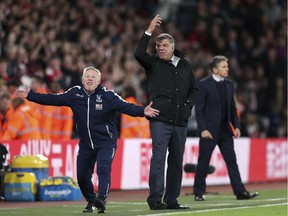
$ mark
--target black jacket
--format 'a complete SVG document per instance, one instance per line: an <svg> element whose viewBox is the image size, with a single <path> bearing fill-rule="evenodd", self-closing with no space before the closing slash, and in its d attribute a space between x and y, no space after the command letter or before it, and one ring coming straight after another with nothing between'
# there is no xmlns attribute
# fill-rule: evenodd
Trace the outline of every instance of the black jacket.
<svg viewBox="0 0 288 216"><path fill-rule="evenodd" d="M203 130L208 130L216 140L219 136L221 125L221 109L220 98L219 93L217 89L216 84L212 76L209 76L199 81L199 92L197 98L195 108L196 118L198 129L200 134ZM232 81L226 79L225 84L227 91L227 125L230 125L230 123L236 128L240 128L240 121L238 116L236 107L234 99L234 86ZM232 137L233 133L230 127L226 129L230 131Z"/></svg>
<svg viewBox="0 0 288 216"><path fill-rule="evenodd" d="M153 108L160 110L160 115L155 118L155 119L180 126L187 126L188 118L190 117L192 108L195 102L198 90L194 76L190 59L182 53L176 50L174 51L174 55L180 58L177 67L162 60L155 55L151 55L146 52L151 37L145 34L144 34L138 44L135 54L137 60L145 70L147 77L149 80L149 87L148 91L149 95L149 101L153 101Z"/></svg>

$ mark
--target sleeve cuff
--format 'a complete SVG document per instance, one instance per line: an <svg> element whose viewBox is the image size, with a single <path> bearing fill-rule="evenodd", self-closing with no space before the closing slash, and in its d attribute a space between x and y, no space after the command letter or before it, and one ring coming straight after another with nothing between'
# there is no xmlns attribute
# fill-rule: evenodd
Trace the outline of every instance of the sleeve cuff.
<svg viewBox="0 0 288 216"><path fill-rule="evenodd" d="M145 30L145 34L149 36L152 36L152 34L146 31Z"/></svg>

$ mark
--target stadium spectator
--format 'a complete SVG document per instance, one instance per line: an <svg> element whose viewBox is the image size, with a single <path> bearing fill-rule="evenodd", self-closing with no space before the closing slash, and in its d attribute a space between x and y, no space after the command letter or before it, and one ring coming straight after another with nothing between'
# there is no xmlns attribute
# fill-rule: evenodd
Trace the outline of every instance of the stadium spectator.
<svg viewBox="0 0 288 216"><path fill-rule="evenodd" d="M2 93L0 96L0 133L2 133L7 127L8 122L11 117L13 114L13 107L11 101L12 101L11 98L10 94L6 93Z"/></svg>
<svg viewBox="0 0 288 216"><path fill-rule="evenodd" d="M69 140L72 138L73 128L73 114L72 109L66 106L58 106L60 107L53 106L52 109L51 119L52 123L51 128L51 139L54 140ZM50 92L54 94L60 94L64 92L62 87L59 81L53 81L50 85Z"/></svg>
<svg viewBox="0 0 288 216"><path fill-rule="evenodd" d="M9 119L8 118L7 126L4 130L0 135L0 140L2 141L13 140L38 140L42 138L40 133L38 121L36 117L33 109L25 103L24 99L18 98L14 98L12 101L13 109L13 113Z"/></svg>
<svg viewBox="0 0 288 216"><path fill-rule="evenodd" d="M149 122L146 118L142 117L135 118L125 114L121 114L120 133L120 138L124 139L127 138L150 138L150 135ZM133 87L129 86L124 89L124 91L123 98L128 102L133 104L140 105L136 98L136 93Z"/></svg>
<svg viewBox="0 0 288 216"><path fill-rule="evenodd" d="M26 100L26 102L34 111L37 118L40 130L42 140L43 139L51 139L52 122L53 112L53 107L49 106L46 106L31 102ZM35 92L42 93L47 93L47 87L44 81L40 76L35 75L31 77L30 78L30 86Z"/></svg>

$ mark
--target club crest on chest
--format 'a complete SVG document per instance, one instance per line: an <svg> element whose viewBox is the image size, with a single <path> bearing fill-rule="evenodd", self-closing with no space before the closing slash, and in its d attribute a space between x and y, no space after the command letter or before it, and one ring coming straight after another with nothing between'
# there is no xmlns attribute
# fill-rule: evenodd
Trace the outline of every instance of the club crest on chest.
<svg viewBox="0 0 288 216"><path fill-rule="evenodd" d="M102 97L102 95L98 95L97 93L96 97L96 101L95 108L97 110L103 110Z"/></svg>

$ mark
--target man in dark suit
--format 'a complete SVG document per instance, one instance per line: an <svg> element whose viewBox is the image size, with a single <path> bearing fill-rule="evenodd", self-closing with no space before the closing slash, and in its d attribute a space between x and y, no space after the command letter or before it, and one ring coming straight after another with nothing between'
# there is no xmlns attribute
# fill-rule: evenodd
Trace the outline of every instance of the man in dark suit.
<svg viewBox="0 0 288 216"><path fill-rule="evenodd" d="M210 65L212 75L199 81L199 92L195 103L196 120L198 125L198 129L200 133L199 152L198 162L196 170L194 186L195 201L204 201L205 199L204 195L206 188L206 177L212 153L217 144L225 161L233 191L238 200L245 199L250 199L256 197L259 193L249 193L243 184L240 175L235 154L233 137L237 138L241 136L240 127L240 123L234 99L234 89L233 82L227 79L228 75L228 59L224 56L215 56Z"/></svg>

